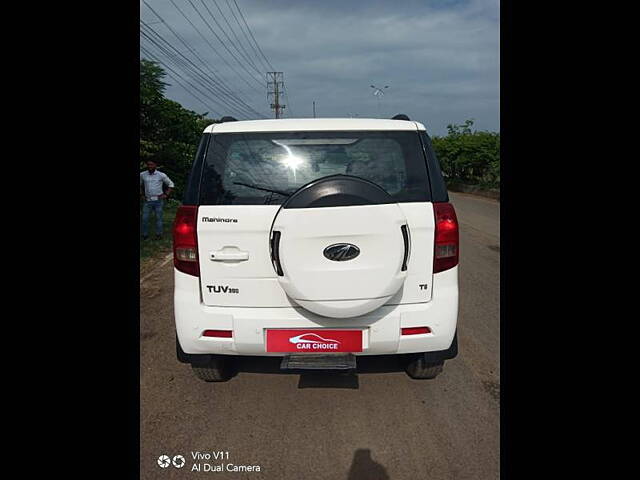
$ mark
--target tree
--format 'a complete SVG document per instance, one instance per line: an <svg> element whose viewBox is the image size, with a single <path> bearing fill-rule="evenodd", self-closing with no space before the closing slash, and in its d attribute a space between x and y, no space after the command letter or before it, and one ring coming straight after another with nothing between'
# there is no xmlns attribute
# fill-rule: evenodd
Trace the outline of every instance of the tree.
<svg viewBox="0 0 640 480"><path fill-rule="evenodd" d="M154 160L162 170L174 181L176 188L176 197L180 196L184 190L186 179L192 163L199 140L205 127L217 121L206 118L206 114L200 114L184 108L178 103L165 97L165 90L169 84L164 81L165 72L157 63L143 59L140 62L140 150L139 167L143 168L145 161Z"/></svg>

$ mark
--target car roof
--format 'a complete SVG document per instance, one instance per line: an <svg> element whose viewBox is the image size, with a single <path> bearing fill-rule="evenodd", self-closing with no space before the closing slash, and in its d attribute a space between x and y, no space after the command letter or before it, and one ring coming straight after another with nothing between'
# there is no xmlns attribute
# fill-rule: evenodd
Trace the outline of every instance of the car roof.
<svg viewBox="0 0 640 480"><path fill-rule="evenodd" d="M230 121L212 124L205 128L204 133L276 132L281 131L354 131L386 130L407 131L426 130L423 124L418 122L402 120L354 118L302 118L300 119L274 119L239 121Z"/></svg>

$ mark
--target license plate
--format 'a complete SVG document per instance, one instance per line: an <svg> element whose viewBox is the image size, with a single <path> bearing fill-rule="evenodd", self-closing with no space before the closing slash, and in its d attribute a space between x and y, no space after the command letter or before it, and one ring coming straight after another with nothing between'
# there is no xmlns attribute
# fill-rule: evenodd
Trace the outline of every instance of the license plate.
<svg viewBox="0 0 640 480"><path fill-rule="evenodd" d="M318 329L278 329L274 330L267 330L266 335L266 352L326 353L339 352L362 352L362 330L340 330Z"/></svg>

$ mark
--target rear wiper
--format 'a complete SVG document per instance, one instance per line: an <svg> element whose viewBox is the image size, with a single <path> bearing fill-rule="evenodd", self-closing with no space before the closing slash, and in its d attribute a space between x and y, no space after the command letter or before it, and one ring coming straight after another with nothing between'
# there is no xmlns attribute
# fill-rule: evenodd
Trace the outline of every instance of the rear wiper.
<svg viewBox="0 0 640 480"><path fill-rule="evenodd" d="M276 190L253 185L240 182L233 182L234 184L243 186L258 190L274 193L288 197L292 194Z"/></svg>

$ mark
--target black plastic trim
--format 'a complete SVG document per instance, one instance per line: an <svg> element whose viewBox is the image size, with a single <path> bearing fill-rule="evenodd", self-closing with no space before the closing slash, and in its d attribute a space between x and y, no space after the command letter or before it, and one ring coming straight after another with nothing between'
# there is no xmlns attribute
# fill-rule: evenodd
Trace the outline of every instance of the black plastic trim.
<svg viewBox="0 0 640 480"><path fill-rule="evenodd" d="M403 114L398 114L391 118L394 120L401 120L410 121L410 119L407 115Z"/></svg>
<svg viewBox="0 0 640 480"><path fill-rule="evenodd" d="M280 261L279 252L279 245L281 236L281 232L277 231L273 231L272 235L271 244L271 254L272 262L276 270L277 276L283 276L283 272Z"/></svg>
<svg viewBox="0 0 640 480"><path fill-rule="evenodd" d="M420 139L425 157L427 166L427 172L429 180L430 193L432 202L449 202L448 192L447 187L442 174L440 165L434 150L433 149L431 140L425 131L420 131L418 135Z"/></svg>
<svg viewBox="0 0 640 480"><path fill-rule="evenodd" d="M387 204L398 203L383 188L376 184L362 178L348 175L332 175L317 179L301 187L292 194L282 205L283 209L304 208L312 208Z"/></svg>
<svg viewBox="0 0 640 480"><path fill-rule="evenodd" d="M402 225L401 228L404 244L404 254L401 271L406 271L407 269L407 263L409 255L409 239L408 226L406 225Z"/></svg>
<svg viewBox="0 0 640 480"><path fill-rule="evenodd" d="M204 162L212 135L208 133L204 133L201 139L196 152L195 159L190 171L183 196L183 205L199 205L201 179Z"/></svg>
<svg viewBox="0 0 640 480"><path fill-rule="evenodd" d="M191 356L183 351L180 344L176 332L176 355L179 362L184 363L186 364L191 363Z"/></svg>

